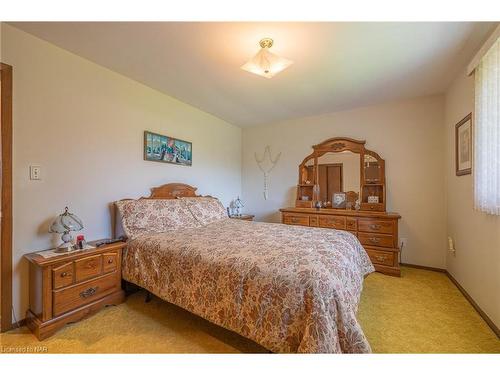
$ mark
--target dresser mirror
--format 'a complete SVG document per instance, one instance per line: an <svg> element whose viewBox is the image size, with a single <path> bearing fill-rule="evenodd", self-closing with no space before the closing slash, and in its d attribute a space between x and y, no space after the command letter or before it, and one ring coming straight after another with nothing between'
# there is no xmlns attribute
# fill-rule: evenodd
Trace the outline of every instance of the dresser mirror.
<svg viewBox="0 0 500 375"><path fill-rule="evenodd" d="M358 196L360 187L360 155L350 151L336 152L328 152L317 158L317 185L319 185L318 199L322 202L331 202L334 193L343 192L355 192ZM306 181L311 182L315 180L314 176L315 172L314 165L314 159L311 159L305 163L307 169L306 176Z"/></svg>
<svg viewBox="0 0 500 375"><path fill-rule="evenodd" d="M319 206L331 209L334 193L345 193L346 209L355 208L355 201L359 199L360 203L358 207L363 210L378 211L385 211L385 175L384 160L380 158L378 154L364 147L365 142L347 138L331 138L313 147L313 152L305 158L299 167L299 183L297 189L296 207L302 207L307 208Z"/></svg>

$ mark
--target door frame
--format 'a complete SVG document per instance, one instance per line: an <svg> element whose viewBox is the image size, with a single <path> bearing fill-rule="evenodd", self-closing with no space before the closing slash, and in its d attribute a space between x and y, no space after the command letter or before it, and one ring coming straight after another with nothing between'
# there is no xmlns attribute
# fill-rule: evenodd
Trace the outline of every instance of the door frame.
<svg viewBox="0 0 500 375"><path fill-rule="evenodd" d="M0 270L1 283L0 292L0 331L4 332L12 328L12 70L12 66L0 62L1 107L0 123L1 129L1 177L1 239Z"/></svg>

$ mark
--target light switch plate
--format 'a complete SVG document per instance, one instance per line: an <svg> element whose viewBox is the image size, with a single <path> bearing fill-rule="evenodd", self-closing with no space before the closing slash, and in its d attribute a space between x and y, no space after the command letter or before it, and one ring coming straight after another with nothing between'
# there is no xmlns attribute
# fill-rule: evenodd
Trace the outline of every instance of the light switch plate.
<svg viewBox="0 0 500 375"><path fill-rule="evenodd" d="M41 180L41 166L33 165L31 166L30 167L30 180Z"/></svg>

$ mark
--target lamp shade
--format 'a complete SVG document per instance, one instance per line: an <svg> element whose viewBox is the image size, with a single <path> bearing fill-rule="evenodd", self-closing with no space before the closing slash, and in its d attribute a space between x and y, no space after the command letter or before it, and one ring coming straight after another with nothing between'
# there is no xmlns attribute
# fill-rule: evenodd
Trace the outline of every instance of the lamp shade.
<svg viewBox="0 0 500 375"><path fill-rule="evenodd" d="M271 78L294 63L292 61L272 53L269 50L273 43L272 39L268 38L261 40L260 44L262 48L254 57L241 67L241 69L267 78Z"/></svg>
<svg viewBox="0 0 500 375"><path fill-rule="evenodd" d="M78 231L84 228L81 220L75 215L69 212L68 207L65 207L65 211L61 214L57 216L50 227L49 233L67 233L71 231Z"/></svg>

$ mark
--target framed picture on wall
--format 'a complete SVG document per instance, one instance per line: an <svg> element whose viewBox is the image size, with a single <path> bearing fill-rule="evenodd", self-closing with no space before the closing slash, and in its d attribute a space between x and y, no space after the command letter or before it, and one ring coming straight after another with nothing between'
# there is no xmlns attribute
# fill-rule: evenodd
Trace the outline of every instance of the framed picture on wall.
<svg viewBox="0 0 500 375"><path fill-rule="evenodd" d="M192 165L192 143L174 138L146 131L144 133L144 160L151 161L155 161L190 166Z"/></svg>
<svg viewBox="0 0 500 375"><path fill-rule="evenodd" d="M469 113L466 117L456 124L455 129L455 143L456 175L459 176L464 175L471 174L472 168L472 113Z"/></svg>

